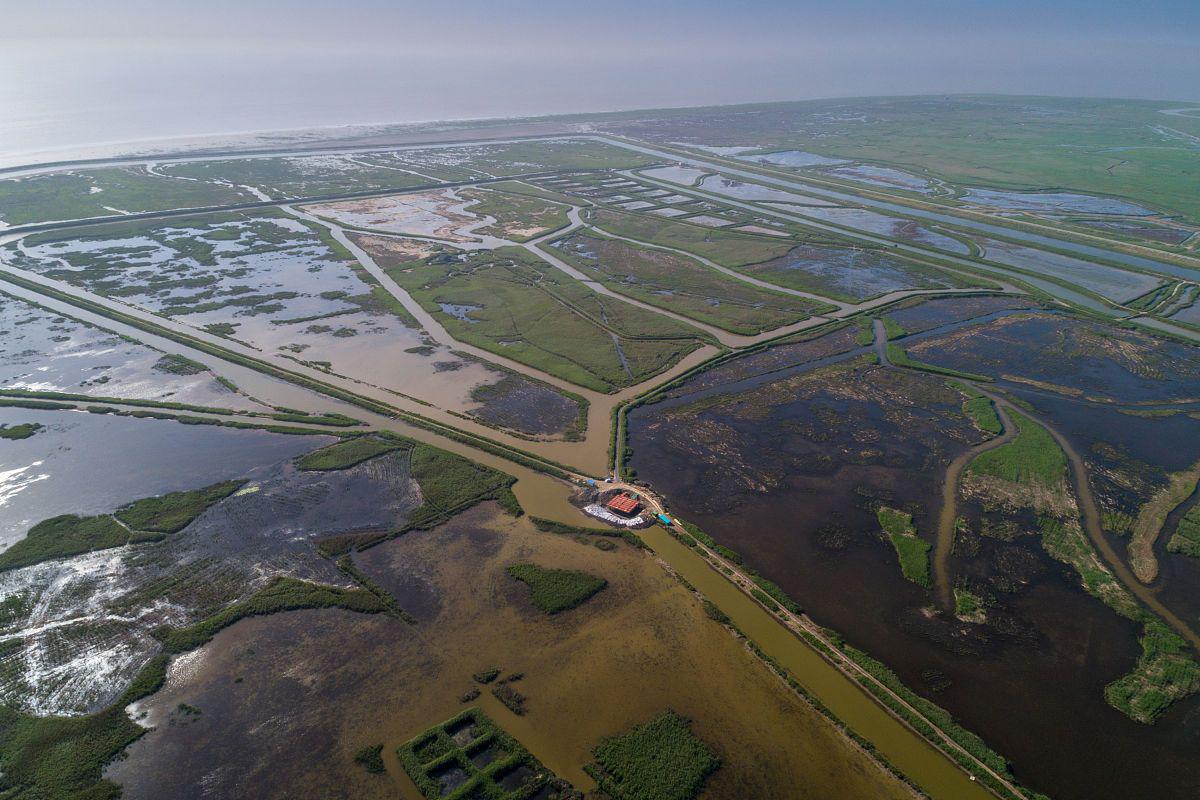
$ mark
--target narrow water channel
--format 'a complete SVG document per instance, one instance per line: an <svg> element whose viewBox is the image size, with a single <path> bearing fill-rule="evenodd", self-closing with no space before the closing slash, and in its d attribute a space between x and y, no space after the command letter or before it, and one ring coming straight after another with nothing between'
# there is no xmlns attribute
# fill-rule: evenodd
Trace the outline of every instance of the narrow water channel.
<svg viewBox="0 0 1200 800"><path fill-rule="evenodd" d="M743 632L786 669L801 684L853 730L871 742L880 753L936 800L994 800L994 795L967 775L944 755L888 712L808 645L785 629L775 618L662 528L655 526L639 533L649 546L675 570L724 611Z"/></svg>

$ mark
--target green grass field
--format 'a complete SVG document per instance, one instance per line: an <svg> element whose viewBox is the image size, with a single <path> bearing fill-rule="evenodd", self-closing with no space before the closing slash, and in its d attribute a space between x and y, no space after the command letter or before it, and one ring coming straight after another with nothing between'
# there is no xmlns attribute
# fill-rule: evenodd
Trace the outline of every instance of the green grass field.
<svg viewBox="0 0 1200 800"><path fill-rule="evenodd" d="M38 523L31 528L23 539L18 540L0 555L0 570L14 569L50 560L124 545L130 541L131 533L110 516L82 517L68 514L51 518Z"/></svg>
<svg viewBox="0 0 1200 800"><path fill-rule="evenodd" d="M1195 153L1193 137L1200 136L1200 118L1162 115L1161 109L1182 104L1159 101L1059 98L1028 96L964 95L947 97L900 97L827 100L745 107L734 113L711 109L659 112L659 127L669 140L687 131L689 117L699 126L718 124L725 140L779 149L797 148L826 156L873 161L934 175L956 183L1018 189L1056 188L1119 196L1200 222L1200 193L1195 192ZM860 125L841 122L847 114L862 118Z"/></svg>
<svg viewBox="0 0 1200 800"><path fill-rule="evenodd" d="M1017 484L1035 484L1047 487L1056 487L1065 476L1067 468L1066 456L1050 434L1039 425L1020 413L1013 410L1011 414L1019 433L1011 442L979 455L969 464L968 471L977 474L994 476Z"/></svg>
<svg viewBox="0 0 1200 800"><path fill-rule="evenodd" d="M1181 518L1175 531L1168 543L1168 551L1182 553L1194 557L1200 557L1200 502L1192 506Z"/></svg>
<svg viewBox="0 0 1200 800"><path fill-rule="evenodd" d="M371 436L362 436L345 440L304 455L296 460L296 464L299 469L309 471L322 471L347 469L369 459L397 449L401 449L401 444Z"/></svg>
<svg viewBox="0 0 1200 800"><path fill-rule="evenodd" d="M21 423L12 426L0 424L0 439L11 440L18 440L30 438L44 427L38 423Z"/></svg>
<svg viewBox="0 0 1200 800"><path fill-rule="evenodd" d="M917 536L910 514L890 507L882 506L877 510L877 518L884 532L896 551L902 572L905 578L925 588L931 588L929 554L932 548L930 544Z"/></svg>
<svg viewBox="0 0 1200 800"><path fill-rule="evenodd" d="M472 255L466 262L434 256L422 262L391 262L381 257L381 266L426 309L438 318L455 338L585 387L608 393L635 384L667 369L700 345L706 335L682 323L596 293L521 248L504 248ZM456 315L443 310L443 306L467 310Z"/></svg>
<svg viewBox="0 0 1200 800"><path fill-rule="evenodd" d="M596 762L587 768L603 792L615 800L692 800L699 796L708 777L719 768L720 762L702 741L691 731L689 721L670 710L662 715L624 734L603 740L593 751Z"/></svg>
<svg viewBox="0 0 1200 800"><path fill-rule="evenodd" d="M724 275L698 262L678 254L639 246L626 242L585 233L573 233L546 249L615 291L641 301L735 333L753 335L802 320L815 313L833 308L817 302L763 289Z"/></svg>
<svg viewBox="0 0 1200 800"><path fill-rule="evenodd" d="M195 490L175 492L156 497L142 499L118 509L113 516L133 530L163 533L174 533L182 530L209 507L235 492L246 483L241 480L231 480Z"/></svg>
<svg viewBox="0 0 1200 800"><path fill-rule="evenodd" d="M481 201L469 207L470 213L480 216L490 216L496 218L496 223L476 230L480 233L522 242L565 227L568 223L568 206L526 194L498 191L494 185L486 189L472 189L459 191L459 197Z"/></svg>
<svg viewBox="0 0 1200 800"><path fill-rule="evenodd" d="M16 179L0 180L0 220L12 225L116 215L120 211L141 212L222 205L256 200L250 193L234 187L165 178L148 173L141 167L113 167L84 171L61 172Z"/></svg>
<svg viewBox="0 0 1200 800"><path fill-rule="evenodd" d="M122 507L113 514L84 517L68 514L44 520L33 526L26 535L0 554L0 571L19 568L46 561L135 543L155 541L183 529L208 508L236 491L245 481L225 481L197 490L178 492L139 500Z"/></svg>
<svg viewBox="0 0 1200 800"><path fill-rule="evenodd" d="M584 572L544 568L534 564L527 563L508 566L507 572L513 578L524 583L529 587L532 601L541 611L552 615L578 606L606 587L608 582L604 579Z"/></svg>
<svg viewBox="0 0 1200 800"><path fill-rule="evenodd" d="M1002 433L1002 425L993 403L988 397L978 396L966 400L963 405L964 412L980 430L995 435Z"/></svg>
<svg viewBox="0 0 1200 800"><path fill-rule="evenodd" d="M725 267L735 268L784 256L795 244L789 240L703 227L652 216L597 208L592 220L596 227L611 233L649 243L678 249L707 258Z"/></svg>

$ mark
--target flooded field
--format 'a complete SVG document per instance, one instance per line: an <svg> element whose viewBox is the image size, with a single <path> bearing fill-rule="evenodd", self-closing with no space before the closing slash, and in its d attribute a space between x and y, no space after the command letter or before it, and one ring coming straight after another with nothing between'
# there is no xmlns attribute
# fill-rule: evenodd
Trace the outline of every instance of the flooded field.
<svg viewBox="0 0 1200 800"><path fill-rule="evenodd" d="M702 180L698 188L714 193L742 200L761 202L765 201L800 206L833 206L831 202L814 197L798 194L751 183L745 183L719 175L709 175Z"/></svg>
<svg viewBox="0 0 1200 800"><path fill-rule="evenodd" d="M618 292L697 320L739 333L754 334L803 320L820 307L817 302L760 288L735 278L730 278L692 259L676 253L637 246L624 241L581 233L555 240L552 246L566 259Z"/></svg>
<svg viewBox="0 0 1200 800"><path fill-rule="evenodd" d="M1172 319L1193 325L1200 326L1200 302L1193 302L1192 304L1176 311L1172 315Z"/></svg>
<svg viewBox="0 0 1200 800"><path fill-rule="evenodd" d="M28 440L0 441L0 547L8 547L39 520L66 513L91 514L110 512L122 504L144 496L199 487L242 476L260 465L275 464L332 440L328 437L283 435L265 432L70 411L53 411L0 407L0 423L12 425L34 421L44 428Z"/></svg>
<svg viewBox="0 0 1200 800"><path fill-rule="evenodd" d="M147 223L124 235L99 235L73 239L41 237L0 255L18 266L124 301L195 328L243 342L276 357L314 366L466 414L481 408L472 391L504 381L506 373L477 360L466 359L430 339L407 310L376 282L348 251L313 224L274 211L261 214L230 214L201 216L184 225ZM417 241L373 237L365 243L399 263L425 258L437 249ZM517 430L535 434L545 429L545 421L534 420ZM552 405L563 398L547 398Z"/></svg>
<svg viewBox="0 0 1200 800"><path fill-rule="evenodd" d="M812 292L835 299L856 302L898 290L960 287L971 284L956 275L902 259L878 250L816 245L801 245L793 248L787 255L740 268L747 274L787 287Z"/></svg>
<svg viewBox="0 0 1200 800"><path fill-rule="evenodd" d="M935 190L930 180L914 174L893 168L864 164L855 164L846 166L834 167L823 171L831 176L882 187L901 189L923 193L930 193Z"/></svg>
<svg viewBox="0 0 1200 800"><path fill-rule="evenodd" d="M344 504L334 512L328 502L364 481L351 470L331 478L297 473L287 465L289 457L329 442L329 437L293 436L65 412L19 411L22 419L41 419L47 430L0 453L6 527L27 515L24 526L59 513L109 513L119 505L160 492L193 489L231 478L250 478L251 484L210 509L186 529L159 542L109 549L0 572L0 594L8 609L0 636L8 643L0 659L0 697L5 703L38 713L77 714L103 707L119 694L159 645L150 632L161 624L188 624L260 587L274 574L289 574L343 584L335 569L306 543L310 535L362 524L386 524L414 502L404 505L403 478L380 487L357 512ZM120 471L105 468L114 461L128 466Z"/></svg>
<svg viewBox="0 0 1200 800"><path fill-rule="evenodd" d="M667 167L658 167L641 171L646 177L687 186L696 185L700 179L709 174L704 170L693 168L677 166L669 166Z"/></svg>
<svg viewBox="0 0 1200 800"><path fill-rule="evenodd" d="M1101 232L1110 233L1162 243L1176 245L1181 244L1195 235L1196 230L1131 220L1077 219L1070 219L1073 224L1095 229Z"/></svg>
<svg viewBox="0 0 1200 800"><path fill-rule="evenodd" d="M969 252L969 247L963 242L950 236L935 231L918 222L897 217L888 216L864 209L852 208L809 208L796 212L824 221L852 228L925 245L954 253L965 254Z"/></svg>
<svg viewBox="0 0 1200 800"><path fill-rule="evenodd" d="M797 168L843 164L848 163L844 160L826 157L800 150L788 150L766 153L759 153L748 155L737 155L738 159L750 162Z"/></svg>
<svg viewBox="0 0 1200 800"><path fill-rule="evenodd" d="M151 167L131 166L83 170L76 170L0 180L0 226L97 217L167 209L203 207L255 200L254 193L241 187L175 179L155 173Z"/></svg>
<svg viewBox="0 0 1200 800"><path fill-rule="evenodd" d="M1154 212L1139 205L1115 198L1064 192L1025 192L970 188L960 198L961 202L989 207L1002 210L1019 210L1058 214L1063 213L1079 213L1136 216L1150 215Z"/></svg>
<svg viewBox="0 0 1200 800"><path fill-rule="evenodd" d="M893 320L909 335L1003 311L1038 308L1037 303L1025 297L985 295L972 297L934 298L913 301L889 311L888 316Z"/></svg>
<svg viewBox="0 0 1200 800"><path fill-rule="evenodd" d="M1133 797L1149 784L1161 798L1189 797L1196 775L1194 747L1200 739L1194 695L1169 709L1152 728L1135 722L1105 703L1104 686L1128 673L1138 661L1141 629L1083 591L1078 574L1046 554L1031 512L1000 514L995 506L967 498L951 564L959 588L984 599L986 614L968 618L938 610L932 593L904 577L873 510L881 504L911 512L918 536L932 537L940 504L941 477L950 459L984 436L958 410L963 398L934 376L877 367L855 358L852 327L791 346L791 359L768 350L700 374L660 402L638 408L629 416L630 440L636 474L672 500L672 511L704 529L793 596L813 617L894 668L906 683L941 705L1013 761L1020 781L1055 798ZM1196 422L1185 415L1130 417L1111 404L1083 403L1083 396L1100 395L1125 403L1184 398L1197 384L1194 349L1055 315L1022 313L1011 298L940 299L891 314L908 331L934 331L903 346L923 361L972 371L1013 376L1000 382L1062 428L1086 459L1105 509L1133 509L1161 483L1163 474L1195 460L1197 436ZM1185 572L1191 565L1166 564L1167 581ZM1062 393L1026 381L1051 382L1072 387ZM1008 314L977 325L963 321L999 312ZM1194 597L1176 608L1195 614Z"/></svg>
<svg viewBox="0 0 1200 800"><path fill-rule="evenodd" d="M491 224L495 220L479 217L467 210L479 201L460 198L454 189L305 206L303 210L348 226L437 239L458 244L479 241L481 237L473 234L473 229Z"/></svg>
<svg viewBox="0 0 1200 800"><path fill-rule="evenodd" d="M706 799L786 796L903 798L905 789L864 761L820 716L802 703L649 557L623 545L604 553L585 539L538 533L526 521L500 517L484 505L433 531L413 534L361 553L357 565L417 615L417 625L333 610L289 613L240 622L171 672L166 688L142 705L159 726L130 747L129 757L107 770L129 798L170 798L173 787L203 785L222 796L372 798L417 795L395 762L395 747L465 708L458 697L475 685L471 675L489 667L524 675L515 685L527 699L525 716L514 716L485 689L474 703L554 772L585 790L593 785L582 769L600 738L617 734L670 708L691 719L692 729L723 761L707 783ZM561 569L582 569L608 579L608 587L584 606L549 618L535 609L523 587L504 573L506 565L526 561ZM370 775L352 760L355 750L380 742L387 775ZM185 725L177 710L181 702L204 712Z"/></svg>
<svg viewBox="0 0 1200 800"><path fill-rule="evenodd" d="M1118 404L1159 403L1200 399L1200 349L1134 331L1120 331L1104 325L1055 314L1035 313L1012 315L918 342L909 348L910 354L935 365L1001 377L1013 375L1038 388L1068 396L1083 396Z"/></svg>
<svg viewBox="0 0 1200 800"><path fill-rule="evenodd" d="M210 372L199 366L164 360L166 354L95 327L51 312L14 297L0 293L0 388L166 401L241 410L269 410L265 406L219 383Z"/></svg>
<svg viewBox="0 0 1200 800"><path fill-rule="evenodd" d="M1163 280L1154 276L1103 265L1044 250L1040 250L1003 241L977 238L977 242L984 247L984 258L998 263L1016 267L1038 274L1061 279L1118 302L1131 300L1162 284Z"/></svg>
<svg viewBox="0 0 1200 800"><path fill-rule="evenodd" d="M663 396L667 398L689 397L694 400L701 396L743 388L751 388L765 380L772 380L786 376L790 371L799 371L814 362L866 349L857 340L858 327L853 325L845 325L833 332L814 334L801 334L788 339L789 343L777 345L756 353L733 359L699 373L681 385L664 391ZM762 379L758 376L769 376Z"/></svg>

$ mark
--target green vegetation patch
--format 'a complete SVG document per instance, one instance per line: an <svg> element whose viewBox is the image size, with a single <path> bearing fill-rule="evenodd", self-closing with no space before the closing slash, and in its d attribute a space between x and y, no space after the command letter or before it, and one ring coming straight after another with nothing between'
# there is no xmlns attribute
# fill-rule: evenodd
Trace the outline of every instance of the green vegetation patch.
<svg viewBox="0 0 1200 800"><path fill-rule="evenodd" d="M0 439L15 440L27 439L39 432L44 426L38 423L23 423L11 426L0 424Z"/></svg>
<svg viewBox="0 0 1200 800"><path fill-rule="evenodd" d="M972 461L968 468L971 473L994 476L1013 483L1022 484L1033 484L1049 487L1057 486L1066 474L1067 464L1065 455L1052 436L1042 427L1019 412L1013 411L1012 416L1019 433L1011 442L981 454Z"/></svg>
<svg viewBox="0 0 1200 800"><path fill-rule="evenodd" d="M0 705L0 797L25 800L109 800L120 796L122 790L115 784L101 778L103 767L147 730L132 721L125 712L125 706L156 692L164 681L167 662L166 656L157 656L145 666L125 693L112 706L102 711L81 717L33 716Z"/></svg>
<svg viewBox="0 0 1200 800"><path fill-rule="evenodd" d="M1186 641L1173 632L1159 619L1141 606L1098 557L1086 535L1075 521L1066 522L1044 517L1039 520L1043 546L1052 557L1073 567L1080 575L1084 589L1120 615L1143 625L1143 636L1139 639L1143 652L1134 670L1105 687L1105 697L1109 703L1136 721L1150 723L1173 702L1200 690L1200 667Z"/></svg>
<svg viewBox="0 0 1200 800"><path fill-rule="evenodd" d="M373 253L389 275L445 326L454 338L588 388L606 392L637 384L667 369L708 340L707 334L678 321L596 292L521 247L478 252L462 259L438 254L419 262L399 261L380 250Z"/></svg>
<svg viewBox="0 0 1200 800"><path fill-rule="evenodd" d="M156 497L140 499L120 508L115 514L84 517L68 514L44 520L31 528L25 537L0 554L0 570L14 569L54 559L141 542L157 541L166 535L180 531L208 508L238 490L246 481L232 480L196 490L176 492Z"/></svg>
<svg viewBox="0 0 1200 800"><path fill-rule="evenodd" d="M623 735L603 740L593 751L596 762L586 768L604 792L615 800L691 800L698 797L708 777L720 767L720 762L702 741L691 732L689 721L671 710Z"/></svg>
<svg viewBox="0 0 1200 800"><path fill-rule="evenodd" d="M964 372L927 363L911 357L903 347L895 343L888 343L886 350L887 359L895 366L918 370L946 376L986 382L991 382L993 378L983 375Z"/></svg>
<svg viewBox="0 0 1200 800"><path fill-rule="evenodd" d="M785 256L795 244L791 240L710 228L673 221L659 217L598 209L592 219L596 226L611 233L652 244L679 249L711 260L723 266L734 268Z"/></svg>
<svg viewBox="0 0 1200 800"><path fill-rule="evenodd" d="M881 319L884 327L886 339L891 340L897 339L906 335L906 331L896 320L889 316L883 316Z"/></svg>
<svg viewBox="0 0 1200 800"><path fill-rule="evenodd" d="M858 317L858 329L856 333L856 342L859 346L866 347L871 346L874 341L874 332L871 317Z"/></svg>
<svg viewBox="0 0 1200 800"><path fill-rule="evenodd" d="M156 497L142 499L118 509L114 516L130 528L139 531L166 533L176 533L184 528L211 506L240 489L247 482L243 480L232 480L219 483L197 490L175 492Z"/></svg>
<svg viewBox="0 0 1200 800"><path fill-rule="evenodd" d="M604 579L584 572L567 570L545 568L529 563L508 566L507 571L510 576L528 585L534 605L547 614L554 614L578 606L606 587L608 582Z"/></svg>
<svg viewBox="0 0 1200 800"><path fill-rule="evenodd" d="M470 207L470 213L480 216L491 216L497 220L494 224L477 230L477 232L523 242L566 226L569 221L568 216L569 206L527 193L512 193L498 191L494 184L489 190L474 189L460 192L461 197L480 201Z"/></svg>
<svg viewBox="0 0 1200 800"><path fill-rule="evenodd" d="M1105 696L1110 704L1137 721L1150 723L1173 702L1200 689L1200 666L1194 658L1189 643L1157 619L1148 619L1145 623L1142 636L1139 640L1143 652L1134 671L1105 687Z"/></svg>
<svg viewBox="0 0 1200 800"><path fill-rule="evenodd" d="M983 598L963 587L955 587L953 591L955 603L955 615L961 617L974 617L983 611L984 607L984 603Z"/></svg>
<svg viewBox="0 0 1200 800"><path fill-rule="evenodd" d="M31 528L24 539L19 540L0 555L0 570L10 570L54 559L77 555L88 552L122 546L132 541L133 533L119 523L112 517L107 515L86 517L68 514L44 520Z"/></svg>
<svg viewBox="0 0 1200 800"><path fill-rule="evenodd" d="M808 318L811 314L832 310L831 306L780 292L771 291L728 276L684 255L636 245L628 242L585 233L575 233L554 242L553 251L567 261L617 292L641 301L735 333L753 335Z"/></svg>
<svg viewBox="0 0 1200 800"><path fill-rule="evenodd" d="M910 514L893 508L881 507L877 511L877 518L882 529L896 550L904 577L926 588L931 588L929 554L932 548L930 544L917 536Z"/></svg>
<svg viewBox="0 0 1200 800"><path fill-rule="evenodd" d="M363 766L368 772L377 774L384 773L386 769L381 755L383 747L382 743L377 745L363 747L355 753L355 762Z"/></svg>
<svg viewBox="0 0 1200 800"><path fill-rule="evenodd" d="M10 225L115 215L111 208L134 212L221 205L254 200L251 194L234 186L172 180L149 173L144 167L129 166L53 173L16 179L0 180L0 220Z"/></svg>
<svg viewBox="0 0 1200 800"><path fill-rule="evenodd" d="M963 405L963 411L970 418L977 428L992 435L999 435L1002 431L1002 425L992 400L985 396L978 396L966 400Z"/></svg>
<svg viewBox="0 0 1200 800"><path fill-rule="evenodd" d="M400 443L385 440L372 436L362 436L345 440L307 454L297 459L295 463L299 469L309 471L322 471L347 469L374 457L402 448Z"/></svg>
<svg viewBox="0 0 1200 800"><path fill-rule="evenodd" d="M575 800L583 796L548 770L516 740L495 724L479 709L471 708L440 724L426 730L398 748L397 755L402 767L427 800L463 800L467 798L487 798L491 800L525 800L536 795L563 800ZM550 792L539 795L547 786Z"/></svg>
<svg viewBox="0 0 1200 800"><path fill-rule="evenodd" d="M168 354L161 357L154 365L154 369L166 373L180 375L193 375L202 373L207 371L207 366L184 356L176 354Z"/></svg>
<svg viewBox="0 0 1200 800"><path fill-rule="evenodd" d="M1200 557L1200 503L1195 503L1181 518L1175 531L1168 543L1168 548L1170 552L1182 553L1194 557Z"/></svg>

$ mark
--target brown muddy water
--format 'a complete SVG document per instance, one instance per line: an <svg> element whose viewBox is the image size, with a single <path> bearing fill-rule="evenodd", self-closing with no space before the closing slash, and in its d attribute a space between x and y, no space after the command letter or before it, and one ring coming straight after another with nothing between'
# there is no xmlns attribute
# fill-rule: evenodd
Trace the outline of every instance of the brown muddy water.
<svg viewBox="0 0 1200 800"><path fill-rule="evenodd" d="M902 578L893 549L879 535L871 504L882 501L912 511L919 533L932 539L945 464L973 440L949 397L939 397L940 378L912 376L912 384L868 366L851 370L848 362L827 366L814 362L826 374L811 382L803 368L705 390L636 409L629 419L634 467L671 502L672 512L698 524L793 596L818 621L891 666L908 685L934 700L1012 761L1019 781L1055 798L1191 797L1200 774L1200 705L1194 697L1170 709L1153 727L1135 723L1104 703L1103 687L1131 669L1140 653L1137 628L1082 591L1077 574L1045 555L1036 536L1019 536L1010 542L976 535L952 560L953 572L989 593L995 603L985 624L969 624L933 612L933 594ZM1151 379L1145 368L1159 363L1160 352L1142 353L1124 346L1090 360L1076 350L1060 372L1090 391L1140 401L1156 393L1179 397L1187 393L1176 381ZM1034 354L1024 359L1008 337L992 348L966 338L970 351L954 364L975 371L1003 360L1007 371L1045 378L1052 366ZM1179 444L1185 423L1172 416L1154 435L1146 427L1127 437L1159 443L1130 450L1146 461L1163 458L1156 450ZM1040 413L1079 421L1081 429L1096 423L1085 414L1038 405ZM962 509L977 533L981 511L967 503ZM1132 372L1106 362L1113 357L1131 358ZM1169 566L1168 578L1197 572ZM1115 419L1137 419L1108 410L1109 429ZM1051 335L1060 322L1040 319ZM938 353L961 352L939 344Z"/></svg>
<svg viewBox="0 0 1200 800"><path fill-rule="evenodd" d="M394 752L397 745L464 708L458 697L475 685L470 674L492 666L525 675L515 685L526 698L527 715L515 717L485 689L476 703L552 770L584 789L593 786L582 770L598 741L671 708L692 719L694 730L723 760L705 790L705 798L832 797L902 798L908 791L850 746L831 724L797 698L722 627L706 617L699 603L649 556L624 545L605 553L586 541L536 532L527 521L503 517L489 505L473 509L434 531L413 534L359 554L358 565L418 615L418 625L335 610L295 612L239 622L193 656L176 659L166 687L143 705L155 727L106 772L131 799L194 796L233 798L327 797L331 798L420 797L399 768ZM534 609L525 588L505 575L505 566L521 561L590 571L609 580L608 588L580 607L548 618ZM381 742L388 775L370 775L352 760L356 749ZM181 702L201 709L199 715L181 713Z"/></svg>

